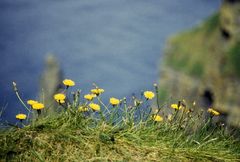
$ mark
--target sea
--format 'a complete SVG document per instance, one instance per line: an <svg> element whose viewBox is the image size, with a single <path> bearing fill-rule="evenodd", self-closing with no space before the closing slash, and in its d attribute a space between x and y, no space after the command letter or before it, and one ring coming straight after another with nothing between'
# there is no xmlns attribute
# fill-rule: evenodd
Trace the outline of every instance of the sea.
<svg viewBox="0 0 240 162"><path fill-rule="evenodd" d="M0 69L0 121L4 121L15 122L15 114L26 111L15 95L12 86L13 81L17 83L20 94L24 101L37 98L39 87L40 77L44 69L44 62L48 54L52 54L58 59L64 74L64 78L70 78L76 82L75 89L81 89L83 93L88 93L94 83L106 90L102 98L106 103L110 97L122 98L133 94L138 94L143 90L153 90L153 84L159 82L160 76L160 65L166 44L168 38L182 31L186 31L199 24L205 19L217 11L221 5L221 0L107 0L0 0L0 56L1 60Z"/></svg>

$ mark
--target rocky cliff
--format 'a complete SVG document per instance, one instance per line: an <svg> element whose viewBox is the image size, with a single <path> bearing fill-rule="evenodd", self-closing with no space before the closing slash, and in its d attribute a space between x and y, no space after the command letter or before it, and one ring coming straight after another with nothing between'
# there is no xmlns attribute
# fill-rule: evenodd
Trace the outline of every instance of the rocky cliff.
<svg viewBox="0 0 240 162"><path fill-rule="evenodd" d="M41 76L40 85L39 98L47 107L44 113L48 114L53 114L57 112L57 103L54 101L53 96L54 94L63 90L62 82L63 78L63 73L61 69L58 61L54 55L50 54L46 57L44 70Z"/></svg>
<svg viewBox="0 0 240 162"><path fill-rule="evenodd" d="M170 38L165 49L165 54L161 65L160 98L163 99L172 96L173 98L180 99L186 98L190 101L196 101L201 108L213 107L218 110L227 117L226 121L231 125L240 127L240 0L225 0L217 13L213 15L200 25L188 31L183 32L175 36Z"/></svg>

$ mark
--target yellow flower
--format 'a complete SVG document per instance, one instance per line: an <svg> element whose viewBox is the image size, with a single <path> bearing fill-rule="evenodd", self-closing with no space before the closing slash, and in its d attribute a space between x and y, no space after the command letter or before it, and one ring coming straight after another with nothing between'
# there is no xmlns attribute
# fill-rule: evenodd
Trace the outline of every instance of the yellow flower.
<svg viewBox="0 0 240 162"><path fill-rule="evenodd" d="M154 121L160 122L164 120L163 119L160 115L153 115L153 117L152 117Z"/></svg>
<svg viewBox="0 0 240 162"><path fill-rule="evenodd" d="M114 106L118 105L120 102L120 100L116 98L112 98L114 97L110 98L109 102Z"/></svg>
<svg viewBox="0 0 240 162"><path fill-rule="evenodd" d="M28 100L27 103L28 104L32 106L33 104L38 103L38 101L32 100Z"/></svg>
<svg viewBox="0 0 240 162"><path fill-rule="evenodd" d="M178 110L182 109L182 106L179 106L178 108L178 104L171 104L171 108L176 109L174 110Z"/></svg>
<svg viewBox="0 0 240 162"><path fill-rule="evenodd" d="M88 110L88 108L83 106L79 106L78 111L83 112L89 111Z"/></svg>
<svg viewBox="0 0 240 162"><path fill-rule="evenodd" d="M209 113L215 116L217 116L221 114L217 111L211 108L209 108L208 111Z"/></svg>
<svg viewBox="0 0 240 162"><path fill-rule="evenodd" d="M27 116L24 114L17 114L16 117L16 119L23 120L25 120Z"/></svg>
<svg viewBox="0 0 240 162"><path fill-rule="evenodd" d="M65 103L65 100L60 100L57 102L61 104Z"/></svg>
<svg viewBox="0 0 240 162"><path fill-rule="evenodd" d="M74 86L75 84L75 82L74 81L69 79L65 79L64 81L63 79L63 84L68 87Z"/></svg>
<svg viewBox="0 0 240 162"><path fill-rule="evenodd" d="M104 92L104 89L96 88L97 89L92 89L91 91L92 93L97 95L97 96Z"/></svg>
<svg viewBox="0 0 240 162"><path fill-rule="evenodd" d="M100 111L100 106L97 104L91 103L90 102L89 107L95 111Z"/></svg>
<svg viewBox="0 0 240 162"><path fill-rule="evenodd" d="M44 108L44 104L40 103L36 103L32 105L32 108L36 110L40 110Z"/></svg>
<svg viewBox="0 0 240 162"><path fill-rule="evenodd" d="M83 96L85 97L84 98L90 101L93 100L94 96L95 97L97 96L94 94L87 94Z"/></svg>
<svg viewBox="0 0 240 162"><path fill-rule="evenodd" d="M144 95L147 100L149 99L153 99L155 95L152 91L146 91L145 90Z"/></svg>
<svg viewBox="0 0 240 162"><path fill-rule="evenodd" d="M64 101L66 97L65 94L59 93L54 95L54 99L59 103L65 103L65 101Z"/></svg>

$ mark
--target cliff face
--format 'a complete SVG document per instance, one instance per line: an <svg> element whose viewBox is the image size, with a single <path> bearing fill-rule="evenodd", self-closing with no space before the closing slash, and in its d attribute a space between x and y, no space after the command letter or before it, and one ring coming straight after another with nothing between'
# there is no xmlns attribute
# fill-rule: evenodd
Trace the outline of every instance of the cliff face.
<svg viewBox="0 0 240 162"><path fill-rule="evenodd" d="M231 125L240 127L240 0L225 0L218 12L209 18L202 24L191 30L182 33L169 39L165 51L165 55L161 66L160 97L163 99L170 96L177 99L181 99L185 98L191 101L196 101L200 107L212 107L227 115L227 122Z"/></svg>

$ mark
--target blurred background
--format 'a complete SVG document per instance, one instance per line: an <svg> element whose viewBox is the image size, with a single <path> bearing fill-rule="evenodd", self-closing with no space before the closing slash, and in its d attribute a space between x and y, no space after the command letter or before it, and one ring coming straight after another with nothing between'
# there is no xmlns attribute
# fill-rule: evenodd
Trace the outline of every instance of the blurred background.
<svg viewBox="0 0 240 162"><path fill-rule="evenodd" d="M159 82L159 67L166 40L169 36L190 28L200 23L219 9L221 2L220 0L180 0L173 0L169 1L165 0L122 0L118 1L106 0L64 0L53 1L47 0L38 1L36 0L0 0L0 53L1 59L0 78L0 107L6 107L1 117L4 120L14 121L16 113L23 112L24 109L16 97L12 87L12 81L16 82L24 100L33 99L38 96L40 84L40 77L44 69L44 61L49 53L53 54L58 59L65 78L73 79L76 83L76 88L82 89L85 94L92 88L92 83L96 83L100 87L105 89L105 101L111 96L121 98L145 90L152 89L153 83Z"/></svg>

